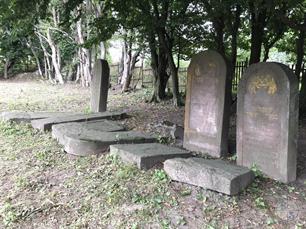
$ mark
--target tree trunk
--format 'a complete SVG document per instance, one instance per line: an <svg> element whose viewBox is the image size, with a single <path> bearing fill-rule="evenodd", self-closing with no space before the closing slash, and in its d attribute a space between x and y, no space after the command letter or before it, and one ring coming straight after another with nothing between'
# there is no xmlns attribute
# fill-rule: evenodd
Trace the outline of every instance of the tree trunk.
<svg viewBox="0 0 306 229"><path fill-rule="evenodd" d="M64 84L64 81L61 73L60 68L58 61L57 54L57 50L55 45L53 41L51 35L49 27L47 30L47 36L48 42L50 46L52 54L51 52L52 63L55 71L55 77L59 82L60 84Z"/></svg>
<svg viewBox="0 0 306 229"><path fill-rule="evenodd" d="M120 84L121 84L123 73L124 69L125 53L125 44L123 44L122 47L121 54L121 58L119 64L118 78L117 83Z"/></svg>
<svg viewBox="0 0 306 229"><path fill-rule="evenodd" d="M228 85L227 87L229 91L228 94L229 98L232 104L233 98L232 87L234 76L235 78L235 68L237 60L237 52L238 44L237 46L238 40L238 32L240 25L241 21L240 17L242 12L241 6L237 3L236 8L236 9L233 16L234 17L233 22L229 21L229 25L231 34L231 46L230 61L229 59L228 61L224 52L224 57L228 63L229 71L228 78L226 82Z"/></svg>
<svg viewBox="0 0 306 229"><path fill-rule="evenodd" d="M77 59L78 57L75 53L74 57L73 57L71 62L68 66L68 71L66 76L66 80L71 82L76 80L76 76L78 67L78 63Z"/></svg>
<svg viewBox="0 0 306 229"><path fill-rule="evenodd" d="M5 60L4 69L4 79L8 79L8 71L10 63L10 60L8 59Z"/></svg>
<svg viewBox="0 0 306 229"><path fill-rule="evenodd" d="M178 69L175 64L174 61L172 54L169 56L170 55L169 52L167 57L169 61L169 65L171 73L172 80L172 84L173 102L174 106L179 106L181 104L179 90L179 84L178 73Z"/></svg>
<svg viewBox="0 0 306 229"><path fill-rule="evenodd" d="M79 75L81 75L80 70L81 72L80 67L80 65L77 65L77 68L75 81L77 84L80 80L81 76Z"/></svg>
<svg viewBox="0 0 306 229"><path fill-rule="evenodd" d="M92 69L91 54L91 49L87 49L86 47L85 52L85 58L86 68L87 74L86 72L87 78L88 86L90 85L92 78Z"/></svg>
<svg viewBox="0 0 306 229"><path fill-rule="evenodd" d="M301 69L302 69L303 59L305 51L304 49L305 43L305 38L306 34L304 30L300 30L299 33L299 35L296 42L296 55L297 57L296 62L296 66L295 73L298 78L299 79L300 79ZM306 12L304 15L304 25L306 25Z"/></svg>
<svg viewBox="0 0 306 229"><path fill-rule="evenodd" d="M264 41L264 55L263 62L266 62L269 58L270 49L275 45L275 43L281 39L284 33L284 29L283 28L279 28L279 29L276 34L274 38L269 42L269 41L268 39L265 43Z"/></svg>
<svg viewBox="0 0 306 229"><path fill-rule="evenodd" d="M169 77L167 73L167 62L168 64L167 58L162 47L159 47L159 51L157 53L157 49L155 39L153 35L151 35L151 38L149 43L151 56L151 67L153 72L154 80L154 88L152 98L151 97L151 102L160 102L165 99L166 95L165 91Z"/></svg>
<svg viewBox="0 0 306 229"><path fill-rule="evenodd" d="M48 78L48 69L46 57L44 54L44 76L43 74L44 78Z"/></svg>
<svg viewBox="0 0 306 229"><path fill-rule="evenodd" d="M52 80L51 67L50 61L49 58L49 54L47 50L44 45L42 38L42 35L40 33L36 33L37 36L39 40L41 48L42 48L44 55L44 68L45 68L44 70L45 78L49 79L50 81Z"/></svg>
<svg viewBox="0 0 306 229"><path fill-rule="evenodd" d="M56 44L56 48L57 60L59 70L61 71L62 68L61 63L61 53L60 49Z"/></svg>
<svg viewBox="0 0 306 229"><path fill-rule="evenodd" d="M84 53L82 52L82 48L79 48L79 62L80 60L79 64L80 76L81 85L84 87L86 87L88 84L86 77L84 71L85 73L85 66Z"/></svg>
<svg viewBox="0 0 306 229"><path fill-rule="evenodd" d="M232 26L231 33L232 36L231 43L231 80L234 78L235 71L235 67L237 60L237 52L238 32L240 25L241 21L240 17L241 13L241 6L239 5L238 4L235 12L234 21L234 22Z"/></svg>
<svg viewBox="0 0 306 229"><path fill-rule="evenodd" d="M38 70L39 75L42 77L43 77L43 75L40 61L38 57L38 55L34 48L31 40L29 38L28 42L28 46L30 49L35 59Z"/></svg>
<svg viewBox="0 0 306 229"><path fill-rule="evenodd" d="M53 65L55 72L55 77L58 81L60 84L64 84L63 75L62 77L61 70L61 56L59 47L55 44L53 40L51 35L50 28L48 28L47 31L47 37L49 45L51 49L51 56ZM56 29L57 28L59 23L59 15L54 6L52 9L53 18L53 22Z"/></svg>
<svg viewBox="0 0 306 229"><path fill-rule="evenodd" d="M120 84L122 88L126 81L130 73L129 74L130 67L132 56L131 44L128 44L126 37L124 40L124 48L123 53L124 51L123 60L123 70L121 79Z"/></svg>
<svg viewBox="0 0 306 229"><path fill-rule="evenodd" d="M91 53L89 49L81 47L79 50L80 66L80 73L82 84L82 86L89 86L91 81ZM83 45L85 42L83 34L82 25L82 20L80 19L77 23L78 45Z"/></svg>
<svg viewBox="0 0 306 229"><path fill-rule="evenodd" d="M253 2L249 2L250 7L251 19L251 45L250 64L251 64L260 62L262 46L264 34L264 29L266 24L266 20L267 10L263 7L265 9L259 9L255 7ZM261 3L264 4L264 1Z"/></svg>
<svg viewBox="0 0 306 229"><path fill-rule="evenodd" d="M13 69L13 67L15 64L15 59L11 59L7 58L6 59L4 67L4 78L7 79L9 78L9 72L12 67Z"/></svg>
<svg viewBox="0 0 306 229"><path fill-rule="evenodd" d="M305 51L304 47L305 45L305 31L300 29L296 44L296 54L297 56L295 73L298 79L300 79L302 70L303 59ZM304 71L304 73L301 80L300 101L300 114L304 114L306 111L306 74ZM306 25L306 12L304 15L304 25Z"/></svg>
<svg viewBox="0 0 306 229"><path fill-rule="evenodd" d="M106 47L104 42L100 42L100 58L105 60L106 56Z"/></svg>
<svg viewBox="0 0 306 229"><path fill-rule="evenodd" d="M299 101L300 113L301 116L305 116L306 108L306 72L304 72L304 73L301 80L301 88L299 97L300 103Z"/></svg>
<svg viewBox="0 0 306 229"><path fill-rule="evenodd" d="M255 29L252 29L251 47L250 62L250 64L256 63L260 62L261 53L262 43L262 32L264 31L258 28L254 28Z"/></svg>
<svg viewBox="0 0 306 229"><path fill-rule="evenodd" d="M213 20L213 24L215 31L216 35L215 36L215 41L217 46L217 50L221 55L225 56L225 52L224 37L224 27L225 29L224 19L222 15L221 17L215 18Z"/></svg>
<svg viewBox="0 0 306 229"><path fill-rule="evenodd" d="M52 66L50 62L49 56L47 55L45 56L46 60L47 68L47 72L46 76L51 82L52 80Z"/></svg>
<svg viewBox="0 0 306 229"><path fill-rule="evenodd" d="M133 76L133 72L135 68L136 64L138 60L139 54L140 56L140 51L137 51L132 57L131 62L130 60L129 66L125 66L129 68L127 76L124 81L122 85L123 86L122 88L122 92L124 92L128 90L130 86L131 80Z"/></svg>
<svg viewBox="0 0 306 229"><path fill-rule="evenodd" d="M166 40L165 35L166 37L166 32L164 29L160 29L158 33L159 42L164 50L168 61L169 68L171 72L172 85L173 101L174 106L178 106L181 104L179 90L178 70L175 64L174 57L173 59L171 44L168 42Z"/></svg>
<svg viewBox="0 0 306 229"><path fill-rule="evenodd" d="M154 81L154 90L153 95L151 101L158 102L160 102L166 98L166 91L167 83L169 79L169 75L167 73L166 68L167 70L166 58L164 54L160 54L158 59L161 60L162 60L166 61L161 63L157 66L152 66L156 64L152 63L151 62L152 71L153 69Z"/></svg>

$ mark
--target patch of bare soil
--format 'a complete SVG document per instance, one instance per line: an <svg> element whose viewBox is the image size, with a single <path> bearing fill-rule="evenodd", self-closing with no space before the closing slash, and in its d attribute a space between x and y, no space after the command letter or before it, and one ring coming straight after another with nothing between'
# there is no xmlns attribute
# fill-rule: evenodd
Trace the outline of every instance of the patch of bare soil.
<svg viewBox="0 0 306 229"><path fill-rule="evenodd" d="M259 175L251 186L238 196L231 197L196 187L169 181L164 172L158 168L144 172L132 167L125 166L116 158L105 155L99 157L77 158L66 155L61 148L51 137L50 133L42 133L32 130L30 126L0 123L0 228L162 228L306 228L306 147L306 123L302 119L300 127L298 180L290 185L285 185ZM10 81L0 81L0 110L65 111L89 112L89 89L71 84L62 86L50 84L44 81L19 79ZM183 126L184 108L174 108L170 101L157 104L145 103L151 94L150 90L144 89L133 92L122 94L110 89L109 110L126 110L130 115L129 119L118 121L129 129L135 129L156 134L162 143L176 144L171 138L169 128L163 124L167 121ZM235 122L233 117L231 128L232 143L234 142Z"/></svg>

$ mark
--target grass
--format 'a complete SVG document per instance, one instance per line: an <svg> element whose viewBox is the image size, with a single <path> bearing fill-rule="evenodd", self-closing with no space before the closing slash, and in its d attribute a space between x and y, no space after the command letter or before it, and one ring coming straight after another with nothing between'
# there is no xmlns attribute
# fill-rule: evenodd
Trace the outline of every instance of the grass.
<svg viewBox="0 0 306 229"><path fill-rule="evenodd" d="M176 209L179 213L184 207L183 201L191 201L194 206L199 205L203 209L201 213L203 219L202 224L209 228L218 228L222 224L222 212L227 210L234 211L238 204L236 198L232 204L233 199L216 193L198 189L196 194L193 187L182 185L175 191L172 186L169 179L163 170L151 170L147 172L140 171L136 167L124 166L116 156L104 155L98 158L92 157L70 158L64 154L61 148L51 137L49 133L41 133L34 130L25 124L21 125L0 123L0 139L5 138L5 146L7 150L3 151L0 159L12 168L11 174L5 175L10 181L4 187L11 190L8 194L1 191L1 198L0 219L5 227L25 226L34 224L41 228L45 228L52 217L61 219L61 228L82 228L87 227L92 228L96 225L101 228L111 225L116 228L145 228L146 224L155 225L161 228L171 228L190 223L181 215L175 220L168 218L167 212ZM266 210L268 206L264 198L260 196L254 199L253 205L260 211ZM267 218L266 225L272 225L272 218ZM257 191L253 193L256 197L261 194ZM218 206L216 199L224 205ZM14 158L9 155L15 153ZM18 140L19 144L13 144ZM255 189L261 189L255 185ZM248 195L253 195L251 191Z"/></svg>
<svg viewBox="0 0 306 229"><path fill-rule="evenodd" d="M101 226L111 225L129 227L136 223L145 225L147 220L159 222L158 213L165 204L172 206L172 198L168 188L169 180L162 170L143 172L134 167L123 165L118 158L108 155L104 155L99 158L95 157L70 159L65 155L60 147L51 137L49 133L41 133L34 130L27 125L0 123L0 139L5 141L3 146L7 149L1 153L1 167L5 164L11 166L10 182L5 185L11 191L6 195L1 191L1 212L0 217L4 225L8 227L33 221L35 222L35 214L49 214L55 211L65 214L70 211L76 213L75 217L67 217L65 224L70 228L94 225L98 219ZM126 206L125 213L134 216L134 220L120 213L122 205ZM114 221L113 214L120 214L120 222ZM83 217L78 219L79 214ZM57 177L52 176L53 172ZM151 217L156 214L156 218ZM12 152L15 156L11 157ZM39 215L36 220L40 219Z"/></svg>
<svg viewBox="0 0 306 229"><path fill-rule="evenodd" d="M52 138L50 133L42 133L33 129L27 124L2 123L0 129L0 228L165 228L302 228L306 226L306 183L286 185L264 178L255 165L253 169L257 175L255 182L246 190L238 196L232 197L195 187L170 181L164 171L160 169L141 171L135 167L123 165L119 158L108 154L88 157L74 157L66 155L61 146ZM72 85L60 86L52 86L42 82L27 82L23 83L11 81L6 83L0 82L0 109L5 110L13 109L26 110L39 110L88 112L89 90ZM167 120L183 124L183 108L171 108L171 101L159 104L148 104L143 101L150 96L150 90L141 90L134 93L120 94L111 93L109 106L110 110L127 110L132 117L121 122L127 128L153 132L157 135L162 143L172 143L167 133L157 125L160 121ZM237 157L233 156L230 160L235 161Z"/></svg>

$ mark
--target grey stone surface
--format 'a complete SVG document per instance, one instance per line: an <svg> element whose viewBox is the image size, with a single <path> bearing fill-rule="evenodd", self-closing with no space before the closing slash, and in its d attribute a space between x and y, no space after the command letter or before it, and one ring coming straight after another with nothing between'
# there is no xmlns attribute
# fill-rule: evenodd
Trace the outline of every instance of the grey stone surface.
<svg viewBox="0 0 306 229"><path fill-rule="evenodd" d="M124 118L127 116L126 113L122 112L104 112L102 113L85 114L73 115L69 115L61 117L48 118L44 119L36 120L31 121L33 128L39 129L44 131L51 130L52 126L57 124L73 122L81 122L98 120L107 119L112 119L116 120Z"/></svg>
<svg viewBox="0 0 306 229"><path fill-rule="evenodd" d="M91 84L91 111L94 112L105 112L107 109L107 103L108 95L109 83L110 71L108 63L106 60L98 59L95 64L93 76Z"/></svg>
<svg viewBox="0 0 306 229"><path fill-rule="evenodd" d="M193 151L197 151L216 157L226 156L228 152L228 141L229 111L229 97L228 95L230 91L227 83L229 71L228 71L226 62L220 54L214 51L210 50L197 54L192 60L188 69L187 94L186 96L185 115L185 120L184 147Z"/></svg>
<svg viewBox="0 0 306 229"><path fill-rule="evenodd" d="M105 120L96 120L98 121L80 122L76 122L68 123L53 125L52 128L52 136L56 139L57 139L60 144L64 144L64 136L73 134L75 135L79 135L82 133L90 132L91 130L105 132L123 131L124 129L123 127L117 124L113 121Z"/></svg>
<svg viewBox="0 0 306 229"><path fill-rule="evenodd" d="M19 123L20 122L30 122L33 120L48 118L53 117L59 117L76 114L78 113L68 112L33 112L13 111L6 111L0 113L0 120L3 121L10 121Z"/></svg>
<svg viewBox="0 0 306 229"><path fill-rule="evenodd" d="M190 152L181 149L168 146L156 143L149 144L134 144L114 145L110 146L110 153L113 154L118 155L125 163L132 164L136 165L139 169L144 169L146 170L151 168L157 164L161 163L168 159L179 157L185 158L191 156Z"/></svg>
<svg viewBox="0 0 306 229"><path fill-rule="evenodd" d="M182 140L184 139L184 129L183 127L178 125L174 125L172 129L171 130L171 136L173 139Z"/></svg>
<svg viewBox="0 0 306 229"><path fill-rule="evenodd" d="M290 69L284 65L277 63L259 63L250 66L247 70L242 79L239 86L237 106L238 104L237 117L237 164L249 167L255 164L263 173L274 179L287 183L296 180L297 148L298 118L298 82L296 77Z"/></svg>
<svg viewBox="0 0 306 229"><path fill-rule="evenodd" d="M229 195L236 195L247 187L254 179L254 175L252 171L244 167L234 165L224 161L220 160L208 160L201 158L190 158L188 159L176 158L165 161L164 165L164 169L170 178L173 180L197 186L202 187L206 189L212 190Z"/></svg>
<svg viewBox="0 0 306 229"><path fill-rule="evenodd" d="M138 132L134 131L109 132L103 132L95 130L88 130L78 134L68 134L63 137L62 142L64 146L65 151L70 154L81 156L96 155L104 152L108 150L110 145L119 144L128 144L132 143L136 144L141 143L149 143L156 142L156 138L152 136Z"/></svg>

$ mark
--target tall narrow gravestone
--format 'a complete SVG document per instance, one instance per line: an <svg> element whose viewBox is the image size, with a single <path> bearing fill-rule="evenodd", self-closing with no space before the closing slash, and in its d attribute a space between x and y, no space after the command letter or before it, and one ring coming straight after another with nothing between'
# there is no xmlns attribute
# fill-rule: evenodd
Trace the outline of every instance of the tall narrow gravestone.
<svg viewBox="0 0 306 229"><path fill-rule="evenodd" d="M106 60L98 59L100 60L97 60L94 66L94 71L93 78L91 84L91 111L94 112L105 112L107 109L107 101L108 95L109 81L110 71L108 63Z"/></svg>
<svg viewBox="0 0 306 229"><path fill-rule="evenodd" d="M239 165L250 167L255 165L265 174L274 179L287 183L296 180L297 148L298 116L298 82L296 77L290 69L284 65L277 63L260 63L252 65L248 68L241 81L239 86L238 97L237 124L237 161Z"/></svg>
<svg viewBox="0 0 306 229"><path fill-rule="evenodd" d="M210 50L197 54L192 60L188 69L187 94L186 97L185 120L184 147L190 150L204 153L216 157L226 156L228 149L228 141L229 106L228 85L226 82L228 78L227 76L228 72L226 62L220 54L214 51Z"/></svg>

